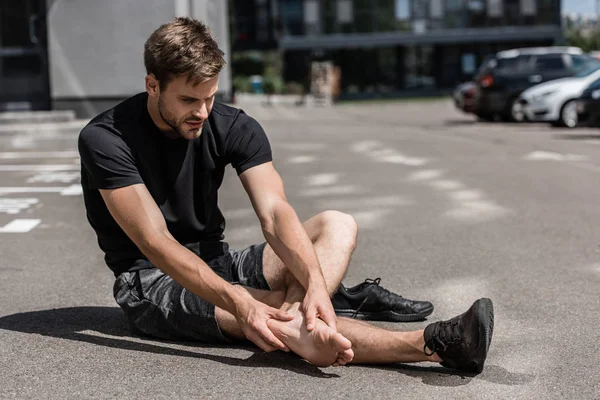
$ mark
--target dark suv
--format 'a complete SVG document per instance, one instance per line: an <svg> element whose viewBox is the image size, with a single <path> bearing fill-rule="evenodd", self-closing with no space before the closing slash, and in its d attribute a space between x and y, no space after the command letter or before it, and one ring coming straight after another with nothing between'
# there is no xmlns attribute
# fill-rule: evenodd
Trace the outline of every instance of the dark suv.
<svg viewBox="0 0 600 400"><path fill-rule="evenodd" d="M478 96L475 102L475 114L482 120L494 120L498 117L510 121L521 121L523 114L518 103L521 92L537 84L555 79L572 76L581 69L589 65L591 57L583 55L582 49L572 47L541 47L516 49L498 52L484 61L475 78Z"/></svg>

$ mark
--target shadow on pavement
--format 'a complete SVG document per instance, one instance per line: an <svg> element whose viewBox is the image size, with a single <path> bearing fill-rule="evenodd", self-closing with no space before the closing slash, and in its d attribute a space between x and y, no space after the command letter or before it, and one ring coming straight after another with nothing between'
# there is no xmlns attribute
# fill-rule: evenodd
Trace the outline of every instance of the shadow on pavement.
<svg viewBox="0 0 600 400"><path fill-rule="evenodd" d="M21 313L0 317L0 329L19 332L35 334L89 343L97 345L119 349L139 351L163 355L199 358L222 363L230 366L249 367L277 368L304 375L320 378L334 378L340 375L325 373L318 368L307 363L295 355L282 352L266 353L251 346L227 346L185 341L177 342L163 341L146 338L132 334L121 310L116 307L74 307ZM236 347L255 352L250 358L244 359L212 354L208 354L168 346L171 344L180 346L185 345L195 348L229 348ZM107 335L112 337L101 336Z"/></svg>
<svg viewBox="0 0 600 400"><path fill-rule="evenodd" d="M369 366L373 368L384 369L391 371L395 371L410 377L421 379L424 384L432 386L451 387L463 386L469 384L473 379L486 381L492 383L514 386L527 384L535 380L535 375L519 373L512 373L501 367L493 365L487 365L481 374L474 374L466 373L441 367L429 367L405 364L398 364L392 367Z"/></svg>
<svg viewBox="0 0 600 400"><path fill-rule="evenodd" d="M452 120L445 120L443 124L447 126L458 126L469 125L482 124L486 124L486 122L482 122L474 119L454 119Z"/></svg>

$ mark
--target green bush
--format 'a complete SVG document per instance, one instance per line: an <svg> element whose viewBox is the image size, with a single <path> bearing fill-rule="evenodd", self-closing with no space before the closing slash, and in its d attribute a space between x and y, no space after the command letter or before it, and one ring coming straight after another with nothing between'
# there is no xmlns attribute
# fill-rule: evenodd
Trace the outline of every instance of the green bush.
<svg viewBox="0 0 600 400"><path fill-rule="evenodd" d="M246 76L234 76L233 79L233 85L236 91L242 93L247 93L251 92L251 85L250 78Z"/></svg>

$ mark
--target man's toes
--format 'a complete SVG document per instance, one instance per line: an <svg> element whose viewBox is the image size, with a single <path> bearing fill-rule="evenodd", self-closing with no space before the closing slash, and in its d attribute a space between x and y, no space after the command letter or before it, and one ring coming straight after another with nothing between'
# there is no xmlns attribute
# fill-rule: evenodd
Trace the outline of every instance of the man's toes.
<svg viewBox="0 0 600 400"><path fill-rule="evenodd" d="M339 357L334 364L340 365L341 366L346 365L346 361L343 358Z"/></svg>
<svg viewBox="0 0 600 400"><path fill-rule="evenodd" d="M352 361L354 356L353 350L352 349L348 349L343 352L342 352L338 358L344 361L344 363L348 363Z"/></svg>

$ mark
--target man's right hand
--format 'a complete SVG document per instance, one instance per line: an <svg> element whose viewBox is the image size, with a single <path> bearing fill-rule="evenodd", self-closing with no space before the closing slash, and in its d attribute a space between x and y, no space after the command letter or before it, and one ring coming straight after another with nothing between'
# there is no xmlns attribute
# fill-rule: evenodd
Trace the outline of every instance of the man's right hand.
<svg viewBox="0 0 600 400"><path fill-rule="evenodd" d="M291 321L294 317L282 310L271 307L253 298L249 294L243 295L243 300L238 302L236 306L236 311L235 316L241 328L248 339L267 352L271 352L277 350L289 351L288 347L276 337L268 327L266 322L270 319L275 319L283 321Z"/></svg>

